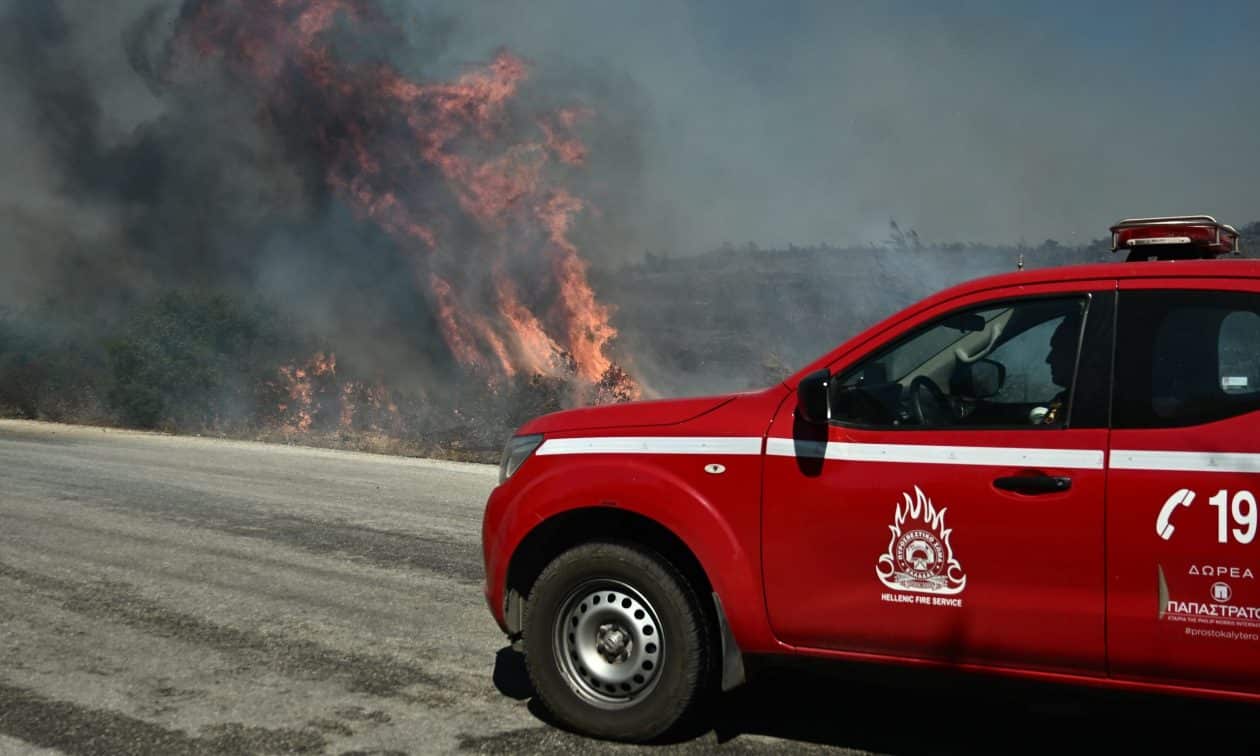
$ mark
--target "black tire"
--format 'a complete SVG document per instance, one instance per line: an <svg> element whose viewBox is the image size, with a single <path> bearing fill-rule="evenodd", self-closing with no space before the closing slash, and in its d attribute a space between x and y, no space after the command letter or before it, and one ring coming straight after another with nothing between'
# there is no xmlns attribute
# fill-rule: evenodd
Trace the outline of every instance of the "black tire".
<svg viewBox="0 0 1260 756"><path fill-rule="evenodd" d="M555 558L543 571L532 588L526 604L523 629L527 671L544 706L562 724L581 733L602 738L638 742L657 739L684 720L696 707L706 690L714 654L708 624L697 595L686 579L663 557L639 548L615 543L593 543L572 548ZM622 684L604 687L603 683L627 673L636 673ZM618 649L628 657L623 659L606 655Z"/></svg>

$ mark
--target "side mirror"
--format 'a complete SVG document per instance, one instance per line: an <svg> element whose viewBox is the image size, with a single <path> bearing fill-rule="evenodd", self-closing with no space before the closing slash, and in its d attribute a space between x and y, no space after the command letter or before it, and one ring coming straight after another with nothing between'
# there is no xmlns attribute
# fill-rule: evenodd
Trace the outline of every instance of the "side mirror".
<svg viewBox="0 0 1260 756"><path fill-rule="evenodd" d="M829 370L824 368L809 374L802 378L797 387L797 416L806 422L814 424L826 424L829 420L829 384L831 377Z"/></svg>
<svg viewBox="0 0 1260 756"><path fill-rule="evenodd" d="M998 394L1004 384L1006 371L1004 365L992 360L980 359L974 362L960 364L952 387L955 394L976 399L990 398Z"/></svg>

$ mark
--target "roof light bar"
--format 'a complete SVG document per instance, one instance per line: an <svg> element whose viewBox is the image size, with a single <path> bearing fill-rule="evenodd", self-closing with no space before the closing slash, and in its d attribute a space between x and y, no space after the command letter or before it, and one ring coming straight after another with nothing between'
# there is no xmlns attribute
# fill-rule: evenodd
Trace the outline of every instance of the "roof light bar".
<svg viewBox="0 0 1260 756"><path fill-rule="evenodd" d="M1207 215L1188 215L1125 219L1111 227L1113 253L1122 249L1130 251L1130 259L1138 258L1145 247L1154 247L1146 254L1162 259L1177 259L1189 257L1213 257L1240 251L1240 239L1237 230ZM1177 249L1159 250L1165 247L1177 247Z"/></svg>

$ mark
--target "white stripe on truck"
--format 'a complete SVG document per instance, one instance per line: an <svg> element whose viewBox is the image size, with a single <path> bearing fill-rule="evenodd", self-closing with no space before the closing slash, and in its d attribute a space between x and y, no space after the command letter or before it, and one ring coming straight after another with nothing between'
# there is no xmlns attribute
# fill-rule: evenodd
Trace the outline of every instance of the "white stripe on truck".
<svg viewBox="0 0 1260 756"><path fill-rule="evenodd" d="M1132 450L1112 450L1110 467L1114 469L1130 470L1206 472L1260 473L1260 454L1251 453L1200 452Z"/></svg>
<svg viewBox="0 0 1260 756"><path fill-rule="evenodd" d="M768 456L822 458L842 461L1074 469L1103 469L1202 472L1260 473L1260 454L1248 453L1114 450L1107 466L1104 450L904 444L872 444L810 441L771 437L765 440L765 452ZM728 455L750 456L762 454L762 439L758 437L726 437L613 436L601 437L547 439L535 453L541 456L593 454Z"/></svg>
<svg viewBox="0 0 1260 756"><path fill-rule="evenodd" d="M597 437L585 438L548 439L536 451L536 455L599 454L656 454L679 455L717 454L734 455L760 455L762 448L762 439L758 437Z"/></svg>
<svg viewBox="0 0 1260 756"><path fill-rule="evenodd" d="M933 464L1068 468L1075 469L1102 469L1104 464L1104 452L1099 450L959 446L843 443L837 442L801 442L786 438L769 438L767 445L767 454L773 456L801 456L852 461Z"/></svg>

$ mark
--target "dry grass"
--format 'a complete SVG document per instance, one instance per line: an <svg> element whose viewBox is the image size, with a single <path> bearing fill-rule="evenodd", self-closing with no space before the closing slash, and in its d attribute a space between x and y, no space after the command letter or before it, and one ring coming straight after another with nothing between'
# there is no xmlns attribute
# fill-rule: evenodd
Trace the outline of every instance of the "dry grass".
<svg viewBox="0 0 1260 756"><path fill-rule="evenodd" d="M285 429L275 429L255 432L239 438L264 442L345 450L399 456L428 458L467 462L498 463L501 450L497 448L481 448L469 447L458 440L438 441L432 440L400 438L373 431L344 431L327 432L315 431L301 432Z"/></svg>
<svg viewBox="0 0 1260 756"><path fill-rule="evenodd" d="M377 431L344 430L303 432L287 428L263 429L238 428L215 431L183 431L168 422L154 429L135 429L99 416L79 420L63 417L37 418L41 421L80 426L151 432L175 436L194 436L343 450L397 456L495 464L499 462L501 447L475 446L459 439L444 439L400 438ZM22 412L4 411L0 407L0 419L29 419Z"/></svg>

